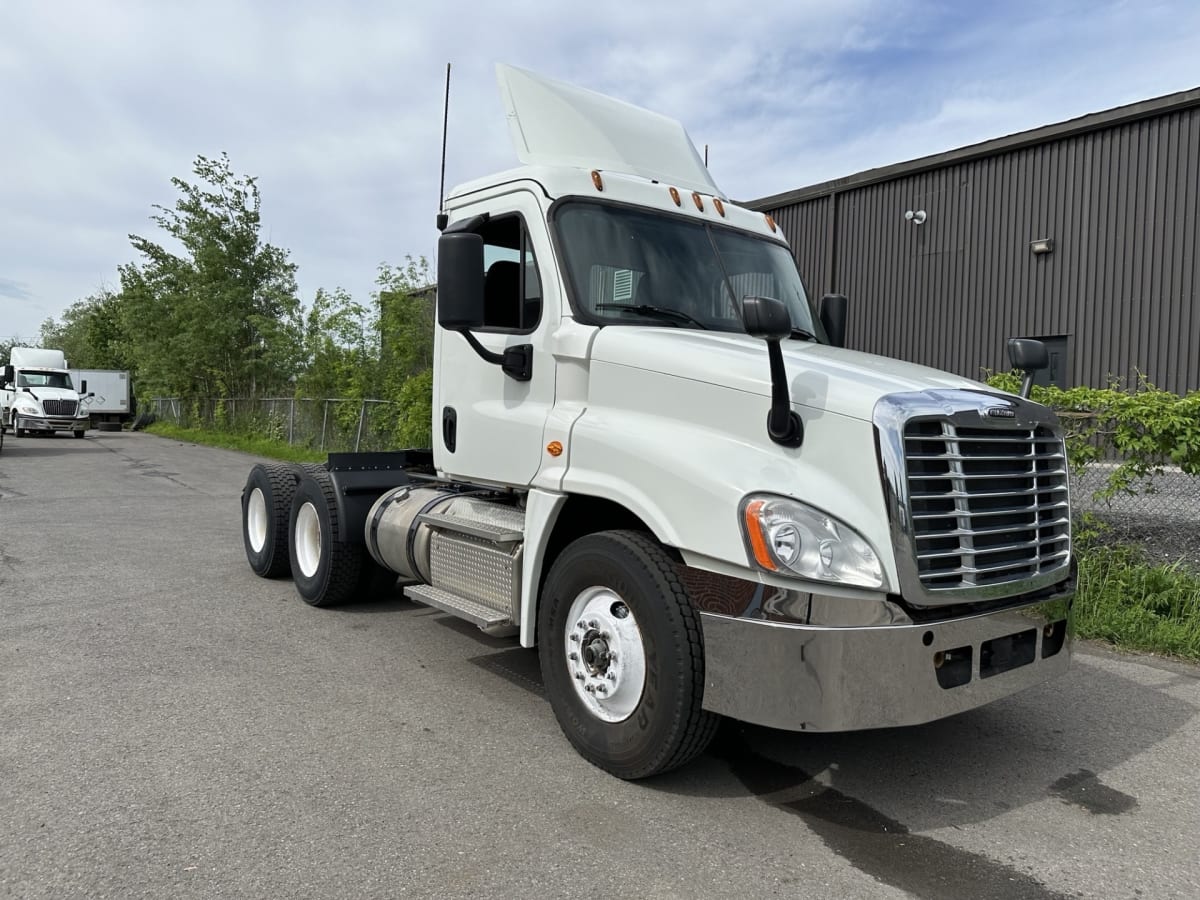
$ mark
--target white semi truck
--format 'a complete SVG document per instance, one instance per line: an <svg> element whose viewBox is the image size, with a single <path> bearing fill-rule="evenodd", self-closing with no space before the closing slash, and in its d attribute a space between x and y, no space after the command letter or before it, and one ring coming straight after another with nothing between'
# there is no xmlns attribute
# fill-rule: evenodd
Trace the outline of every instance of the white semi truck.
<svg viewBox="0 0 1200 900"><path fill-rule="evenodd" d="M732 202L717 188L679 122L503 65L498 73L521 168L462 185L443 204L439 250L432 449L331 455L324 466L257 465L242 495L244 545L252 569L263 577L291 574L301 598L318 607L354 600L380 572L404 581L406 596L538 649L546 693L566 737L586 759L624 779L642 778L682 765L705 748L721 715L780 729L826 731L909 725L968 710L1061 674L1069 664L1074 575L1063 433L1050 410L959 376L843 348L845 298L826 297L815 312L777 223Z"/></svg>
<svg viewBox="0 0 1200 900"><path fill-rule="evenodd" d="M77 438L83 438L90 423L89 415L81 404L92 396L85 390L82 396L75 388L62 350L43 348L13 347L0 384L0 429L10 428L16 437L31 433L52 434L56 431L67 431Z"/></svg>

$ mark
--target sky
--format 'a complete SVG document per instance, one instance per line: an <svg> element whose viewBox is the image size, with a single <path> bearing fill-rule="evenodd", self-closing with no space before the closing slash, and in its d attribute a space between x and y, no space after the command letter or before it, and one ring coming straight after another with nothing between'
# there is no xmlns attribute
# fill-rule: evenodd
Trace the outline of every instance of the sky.
<svg viewBox="0 0 1200 900"><path fill-rule="evenodd" d="M118 266L139 262L128 235L164 240L149 216L178 199L171 177L192 181L193 160L228 153L234 172L257 177L262 199L263 238L290 252L305 303L321 288L343 287L361 302L369 301L379 264L435 255L445 66L452 62L446 187L516 165L495 81L494 63L505 62L679 118L702 153L707 144L711 174L728 197L749 200L1200 85L1200 5L1191 0L1124 2L853 0L777 0L765 3L698 0L626 3L345 0L341 3L296 1L3 0L0 5L0 338L36 338L42 324L82 298L119 286Z"/></svg>

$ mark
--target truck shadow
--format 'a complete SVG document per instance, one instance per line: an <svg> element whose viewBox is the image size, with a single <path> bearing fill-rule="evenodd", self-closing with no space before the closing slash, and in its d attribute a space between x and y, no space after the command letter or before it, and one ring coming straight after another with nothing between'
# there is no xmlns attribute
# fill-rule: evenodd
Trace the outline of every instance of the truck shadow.
<svg viewBox="0 0 1200 900"><path fill-rule="evenodd" d="M1161 689L1130 680L1104 667L1100 658L1078 655L1066 677L995 703L943 720L911 727L840 733L795 733L726 722L699 769L715 774L725 769L736 777L736 782L700 778L701 771L676 773L654 781L652 787L663 791L712 796L715 791L736 795L749 793L780 806L796 800L788 792L798 789L803 793L832 791L847 797L869 798L908 830L919 831L982 821L1051 795L1067 803L1079 803L1095 814L1120 814L1136 807L1136 799L1104 786L1096 774L1122 765L1175 733L1197 715L1196 706ZM1164 686L1178 680L1194 681L1196 676L1162 670ZM1085 782L1091 798L1083 798Z"/></svg>
<svg viewBox="0 0 1200 900"><path fill-rule="evenodd" d="M28 438L14 439L7 434L3 446L0 450L0 463L13 459L32 457L39 458L91 452L105 452L103 448L88 441L64 437L61 441L54 438Z"/></svg>
<svg viewBox="0 0 1200 900"><path fill-rule="evenodd" d="M1050 796L1096 815L1119 815L1135 808L1138 800L1103 784L1099 773L1116 768L1174 734L1196 716L1198 707L1161 689L1174 682L1200 680L1200 672L1162 670L1162 685L1145 685L1106 669L1102 657L1078 655L1066 677L1003 700L947 719L912 727L837 733L795 733L725 721L709 750L691 765L643 783L651 790L708 798L756 796L768 804L793 811L798 800L806 814L835 813L842 818L856 804L862 827L916 832L983 821ZM472 664L545 699L537 653L481 634L472 626L447 616L441 624L495 650L471 657Z"/></svg>

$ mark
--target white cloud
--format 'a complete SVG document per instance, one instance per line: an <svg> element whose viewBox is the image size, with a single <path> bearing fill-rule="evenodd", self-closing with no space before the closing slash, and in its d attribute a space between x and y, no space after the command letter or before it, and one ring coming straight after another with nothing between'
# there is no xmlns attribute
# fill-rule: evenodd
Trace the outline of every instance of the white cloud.
<svg viewBox="0 0 1200 900"><path fill-rule="evenodd" d="M435 245L444 64L454 61L447 179L451 184L514 164L491 67L503 60L682 118L698 145L708 144L715 178L735 198L762 196L1195 85L1193 47L1200 14L1188 3L1039 4L1025 1L981 7L946 3L809 0L751 7L714 0L598 6L569 3L354 3L125 2L117 4L7 0L0 14L0 334L34 334L43 319L115 280L117 266L134 260L127 233L153 235L152 204L173 204L172 176L190 179L193 158L227 151L236 171L258 176L263 196L264 234L299 263L302 294L341 284L365 300L378 262L431 253Z"/></svg>

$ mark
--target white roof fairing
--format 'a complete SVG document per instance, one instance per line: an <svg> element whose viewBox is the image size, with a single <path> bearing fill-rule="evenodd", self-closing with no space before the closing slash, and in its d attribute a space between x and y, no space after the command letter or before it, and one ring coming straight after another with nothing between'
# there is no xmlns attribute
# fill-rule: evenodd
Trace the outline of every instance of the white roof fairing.
<svg viewBox="0 0 1200 900"><path fill-rule="evenodd" d="M507 65L497 64L497 77L509 124L512 142L522 164L533 166L563 166L626 173L717 196L722 195L680 122L607 96L550 79Z"/></svg>

